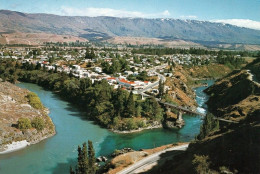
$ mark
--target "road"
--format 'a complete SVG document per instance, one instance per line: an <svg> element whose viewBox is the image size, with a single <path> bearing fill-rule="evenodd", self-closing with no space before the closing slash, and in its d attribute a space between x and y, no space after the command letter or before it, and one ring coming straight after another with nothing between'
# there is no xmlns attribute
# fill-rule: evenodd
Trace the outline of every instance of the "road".
<svg viewBox="0 0 260 174"><path fill-rule="evenodd" d="M166 67L168 65L163 64L165 65L162 65L155 67L151 70L150 71L154 72L159 78L159 80L151 84L140 90L137 90L137 93L140 94L144 93L144 92L153 88L159 85L159 81L162 80L162 82L165 82L166 80L166 78L162 75L156 72L157 69L162 69Z"/></svg>
<svg viewBox="0 0 260 174"><path fill-rule="evenodd" d="M184 144L179 146L173 147L151 155L137 162L125 169L117 173L120 174L131 174L138 173L148 166L155 163L157 164L159 160L166 160L172 157L172 156L177 154L181 152L179 151L185 151L188 147L189 144ZM171 152L171 153L163 154L166 153L164 152ZM165 154L162 156L159 155ZM172 153L173 151L175 153Z"/></svg>

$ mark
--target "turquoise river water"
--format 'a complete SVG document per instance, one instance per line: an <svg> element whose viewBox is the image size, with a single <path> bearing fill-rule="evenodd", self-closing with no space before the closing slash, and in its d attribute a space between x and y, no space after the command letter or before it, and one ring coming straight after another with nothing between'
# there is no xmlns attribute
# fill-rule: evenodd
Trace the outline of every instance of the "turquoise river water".
<svg viewBox="0 0 260 174"><path fill-rule="evenodd" d="M56 135L37 144L29 146L21 150L6 154L0 155L0 174L54 174L69 173L69 166L75 163L77 155L77 146L88 140L94 141L93 142L97 155L109 155L116 149L120 149L125 147L129 147L138 150L142 148L153 148L162 145L178 142L186 142L194 139L194 137L199 131L202 120L200 116L190 116L184 115L184 119L186 124L183 128L179 129L169 130L162 129L146 130L138 133L122 134L113 133L96 125L91 121L84 119L84 113L74 107L69 103L61 99L57 95L34 84L28 83L21 83L17 85L37 93L42 102L50 111L49 115L52 119L56 127ZM203 108L208 97L202 92L206 87L200 87L195 89L197 95L196 99L199 106L198 110L202 112L206 112ZM207 81L209 85L213 84L213 81Z"/></svg>

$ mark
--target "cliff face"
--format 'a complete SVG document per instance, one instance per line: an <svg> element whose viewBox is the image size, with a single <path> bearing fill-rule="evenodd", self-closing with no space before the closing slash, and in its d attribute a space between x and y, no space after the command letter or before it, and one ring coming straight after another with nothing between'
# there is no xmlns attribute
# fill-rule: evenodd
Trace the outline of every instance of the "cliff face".
<svg viewBox="0 0 260 174"><path fill-rule="evenodd" d="M5 145L17 141L25 140L31 144L37 143L42 140L55 134L55 127L50 118L47 114L47 109L43 107L38 109L35 108L35 106L29 103L28 94L30 93L28 90L22 89L10 83L6 82L0 82L0 106L1 104L0 111L0 151L3 151L5 149ZM23 118L25 120L29 120L29 124L23 122ZM17 123L20 121L20 124Z"/></svg>

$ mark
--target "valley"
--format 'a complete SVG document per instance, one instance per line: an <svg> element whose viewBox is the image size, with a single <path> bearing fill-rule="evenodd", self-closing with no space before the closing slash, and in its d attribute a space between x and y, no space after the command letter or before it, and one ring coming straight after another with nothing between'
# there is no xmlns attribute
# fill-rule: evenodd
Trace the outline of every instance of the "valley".
<svg viewBox="0 0 260 174"><path fill-rule="evenodd" d="M104 1L77 0L59 1L15 1L2 0L0 10L0 173L7 174L126 174L143 173L154 174L163 173L215 174L260 173L260 128L260 28L259 3L251 1L217 1L213 3L206 1L145 1Z"/></svg>

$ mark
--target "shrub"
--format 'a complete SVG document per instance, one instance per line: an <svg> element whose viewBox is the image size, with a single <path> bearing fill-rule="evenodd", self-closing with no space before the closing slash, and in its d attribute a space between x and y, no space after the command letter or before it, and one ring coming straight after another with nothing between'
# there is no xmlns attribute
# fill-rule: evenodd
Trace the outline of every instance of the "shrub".
<svg viewBox="0 0 260 174"><path fill-rule="evenodd" d="M32 123L32 127L37 128L35 129L40 130L44 129L45 125L45 121L40 117L38 117L40 116L36 117L33 119L31 125Z"/></svg>
<svg viewBox="0 0 260 174"><path fill-rule="evenodd" d="M132 118L128 118L130 119L127 119L126 124L127 129L129 130L133 130L138 128L136 123Z"/></svg>
<svg viewBox="0 0 260 174"><path fill-rule="evenodd" d="M28 129L32 128L31 121L29 118L19 118L18 123L18 128L21 129Z"/></svg>
<svg viewBox="0 0 260 174"><path fill-rule="evenodd" d="M194 155L194 160L193 158L192 164L194 165L195 169L198 174L206 174L210 173L210 169L209 168L210 162L208 162L209 158L208 156L200 155L202 156L198 155Z"/></svg>
<svg viewBox="0 0 260 174"><path fill-rule="evenodd" d="M41 104L40 98L37 96L38 95L32 92L29 92L27 96L27 97L29 101L29 103L33 108L38 109L42 109L43 107L42 102Z"/></svg>
<svg viewBox="0 0 260 174"><path fill-rule="evenodd" d="M137 126L140 128L146 127L146 125L144 121L143 120L140 120L136 121Z"/></svg>

